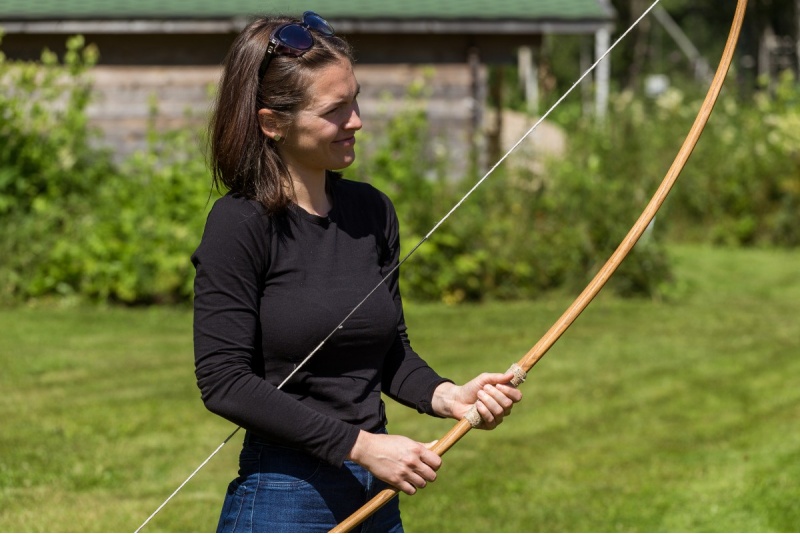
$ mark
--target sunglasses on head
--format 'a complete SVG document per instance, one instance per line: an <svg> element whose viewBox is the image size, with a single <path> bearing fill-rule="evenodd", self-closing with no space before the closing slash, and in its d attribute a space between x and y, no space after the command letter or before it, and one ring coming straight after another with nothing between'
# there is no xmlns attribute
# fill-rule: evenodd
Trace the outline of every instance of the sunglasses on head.
<svg viewBox="0 0 800 534"><path fill-rule="evenodd" d="M259 69L259 80L262 80L274 54L294 56L299 58L313 46L314 41L311 29L325 36L334 36L334 30L328 22L317 14L311 11L306 11L303 15L302 21L294 22L278 26L270 35L269 42L266 52Z"/></svg>

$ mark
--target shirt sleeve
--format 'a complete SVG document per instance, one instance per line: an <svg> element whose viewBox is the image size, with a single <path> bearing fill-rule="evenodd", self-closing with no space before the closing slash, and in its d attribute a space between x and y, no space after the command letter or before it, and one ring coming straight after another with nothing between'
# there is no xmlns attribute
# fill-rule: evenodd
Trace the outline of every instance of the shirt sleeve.
<svg viewBox="0 0 800 534"><path fill-rule="evenodd" d="M217 201L208 218L202 241L191 258L196 269L194 311L195 373L203 402L210 411L268 439L301 449L336 466L342 464L355 442L359 432L357 427L325 415L309 408L264 379L260 327L260 297L269 266L269 221L260 205L229 195Z"/></svg>
<svg viewBox="0 0 800 534"><path fill-rule="evenodd" d="M385 359L382 381L382 390L391 398L422 413L436 416L432 408L433 391L442 383L452 381L439 375L413 350L407 333L399 284L399 269L395 269L386 281L397 308L398 318L397 335ZM387 251L382 268L384 276L396 266L400 259L400 247L399 224L395 210L387 196L381 194L386 208L386 217L385 232Z"/></svg>

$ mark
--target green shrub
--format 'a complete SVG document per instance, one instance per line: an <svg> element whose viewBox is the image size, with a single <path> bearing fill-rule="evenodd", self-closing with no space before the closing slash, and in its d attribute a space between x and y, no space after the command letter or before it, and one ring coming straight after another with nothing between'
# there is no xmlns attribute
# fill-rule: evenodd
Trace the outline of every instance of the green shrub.
<svg viewBox="0 0 800 534"><path fill-rule="evenodd" d="M89 128L85 110L91 96L90 70L98 51L77 37L69 39L63 64L47 50L38 63L11 62L0 58L0 77L4 82L0 97L0 226L0 300L8 301L55 295L133 304L186 301L190 298L193 272L189 257L197 245L212 197L210 178L204 163L201 139L191 130L158 134L151 132L148 150L129 157L121 166L114 166L108 152L99 148L97 133Z"/></svg>
<svg viewBox="0 0 800 534"><path fill-rule="evenodd" d="M800 246L800 128L800 87L790 71L782 75L773 91L766 87L757 94L751 104L742 104L729 92L723 95L685 177L691 186L679 191L670 207L676 218L686 228L705 228L707 241L735 245L761 245Z"/></svg>
<svg viewBox="0 0 800 534"><path fill-rule="evenodd" d="M642 191L648 184L630 182L624 179L602 178L601 157L591 157L594 168L588 171L568 157L542 176L514 168L499 167L429 238L403 267L404 293L417 300L440 300L453 303L491 298L500 299L532 298L550 289L565 287L574 290L582 288L611 254L638 216L647 200ZM405 107L409 111L396 115L389 123L382 141L357 169L357 176L374 184L392 197L401 221L401 236L405 254L422 239L477 181L477 176L454 180L445 178L441 155L429 147L436 142L429 137L424 112L412 96ZM656 295L670 274L665 254L655 237L637 245L610 284L619 293L629 295ZM597 149L608 151L611 147L602 137L587 135L583 141L598 143ZM585 154L585 148L576 142L574 152Z"/></svg>
<svg viewBox="0 0 800 534"><path fill-rule="evenodd" d="M112 178L113 170L108 153L91 148L93 133L88 127L84 111L91 92L86 70L96 61L97 51L92 47L84 47L83 39L76 37L68 40L64 63L60 65L54 53L44 50L39 63L10 62L0 55L0 77L3 81L3 89L0 93L0 225L0 298L23 297L70 292L69 282L50 261L54 251L63 240L80 237L80 220L92 208L92 198L103 181Z"/></svg>
<svg viewBox="0 0 800 534"><path fill-rule="evenodd" d="M800 140L800 88L792 74L786 72L772 91L765 88L751 101L742 102L736 93L733 79L729 80L693 153L658 218L657 231L666 233L669 240L734 245L763 245L796 246L800 243ZM703 95L690 91L671 89L655 99L637 98L628 91L614 95L608 118L604 124L597 125L568 113L558 115L568 119L563 123L571 133L569 161L554 162L550 172L559 173L573 165L576 171L593 173L597 168L604 182L641 183L654 190L677 152L700 108Z"/></svg>
<svg viewBox="0 0 800 534"><path fill-rule="evenodd" d="M75 291L92 299L109 300L131 304L188 302L191 298L194 271L189 258L199 242L207 212L217 195L211 188L211 180L202 156L201 139L189 130L166 133L152 137L148 150L132 155L122 166L120 176L112 182L107 182L99 188L94 209L82 219L82 238L62 244L54 261L74 270L71 277L76 282Z"/></svg>

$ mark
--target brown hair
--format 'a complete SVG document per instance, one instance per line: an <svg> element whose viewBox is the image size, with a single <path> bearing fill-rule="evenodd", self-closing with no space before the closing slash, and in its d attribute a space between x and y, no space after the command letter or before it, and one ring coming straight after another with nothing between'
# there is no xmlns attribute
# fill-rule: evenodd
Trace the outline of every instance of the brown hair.
<svg viewBox="0 0 800 534"><path fill-rule="evenodd" d="M292 200L293 190L286 168L279 155L274 141L262 133L257 113L262 108L269 108L279 120L289 126L297 112L307 103L307 89L314 73L320 69L343 59L353 63L352 49L347 42L337 36L325 36L313 31L314 45L300 57L274 55L262 81L258 80L259 67L265 55L271 33L276 27L296 20L284 17L269 17L255 20L237 36L225 59L214 110L210 122L210 165L214 184L218 189L223 185L229 190L259 202L272 214L284 212Z"/></svg>

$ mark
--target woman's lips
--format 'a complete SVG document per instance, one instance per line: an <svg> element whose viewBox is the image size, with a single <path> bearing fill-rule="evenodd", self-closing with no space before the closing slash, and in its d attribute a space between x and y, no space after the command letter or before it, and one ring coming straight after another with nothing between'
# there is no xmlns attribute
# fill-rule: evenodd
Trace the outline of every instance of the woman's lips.
<svg viewBox="0 0 800 534"><path fill-rule="evenodd" d="M351 146L355 144L356 142L355 136L349 136L349 137L337 140L333 143L345 146Z"/></svg>

